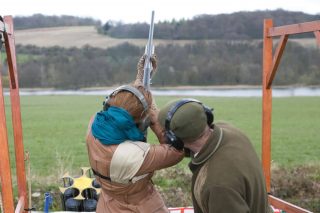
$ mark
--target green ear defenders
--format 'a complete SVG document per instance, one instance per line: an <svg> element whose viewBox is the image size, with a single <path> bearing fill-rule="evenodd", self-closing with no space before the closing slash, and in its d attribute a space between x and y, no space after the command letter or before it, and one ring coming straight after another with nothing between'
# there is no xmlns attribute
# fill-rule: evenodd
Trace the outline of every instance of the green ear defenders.
<svg viewBox="0 0 320 213"><path fill-rule="evenodd" d="M167 143L170 144L177 149L180 150L184 147L182 140L174 134L174 133L170 128L170 124L174 114L180 107L187 103L194 102L198 103L202 106L207 118L207 123L209 126L213 123L214 119L213 109L210 108L206 106L199 101L195 99L182 99L170 108L167 114L167 116L165 122L165 135L167 139Z"/></svg>

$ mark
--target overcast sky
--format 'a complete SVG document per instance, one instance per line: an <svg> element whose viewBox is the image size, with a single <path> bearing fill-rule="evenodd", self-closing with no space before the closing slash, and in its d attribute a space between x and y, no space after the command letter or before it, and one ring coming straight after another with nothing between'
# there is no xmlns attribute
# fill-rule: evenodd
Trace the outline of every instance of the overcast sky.
<svg viewBox="0 0 320 213"><path fill-rule="evenodd" d="M146 22L150 22L151 11L155 9L155 22L174 19L179 20L183 18L189 19L196 15L205 14L213 14L230 13L240 11L268 10L281 9L292 11L300 11L311 14L320 14L320 0L219 0L221 1L213 0L0 0L0 15L27 16L39 13L46 15L70 15L82 17L91 17L102 21L103 23L109 20L120 21L125 23Z"/></svg>

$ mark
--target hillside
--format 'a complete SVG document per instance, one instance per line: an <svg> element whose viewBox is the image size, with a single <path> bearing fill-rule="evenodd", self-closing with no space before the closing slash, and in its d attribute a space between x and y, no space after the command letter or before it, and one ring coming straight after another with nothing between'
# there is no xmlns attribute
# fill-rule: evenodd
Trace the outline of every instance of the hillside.
<svg viewBox="0 0 320 213"><path fill-rule="evenodd" d="M99 34L94 26L72 26L68 27L60 27L42 28L19 30L15 31L16 40L16 44L25 45L34 45L40 47L49 47L58 46L66 48L76 47L80 48L86 45L103 49L116 46L127 42L128 43L136 46L143 47L146 45L147 41L146 39L122 39L114 38L104 35ZM162 45L181 45L190 44L196 42L196 40L173 40L155 39L154 42L155 46ZM290 39L290 41L294 41L305 47L316 47L316 40L313 38L306 38L302 39ZM242 40L237 42L255 42L258 40L253 39L245 41ZM216 40L205 40L209 42L213 42Z"/></svg>
<svg viewBox="0 0 320 213"><path fill-rule="evenodd" d="M120 39L114 38L104 35L98 34L98 33L94 26L73 26L69 27L61 27L43 28L20 30L15 30L16 40L16 44L27 45L33 45L41 47L46 47L59 46L67 48L74 47L80 48L86 45L93 46L91 47L106 48L113 47L127 42L133 45L137 46L142 47L146 45L147 41L146 39ZM170 40L154 40L154 45L167 44L184 44L191 43L194 41L188 40L180 40L176 41Z"/></svg>
<svg viewBox="0 0 320 213"><path fill-rule="evenodd" d="M71 16L48 16L37 14L27 17L14 17L14 21L16 32L16 40L17 44L25 45L29 44L41 47L46 47L59 46L67 48L76 47L80 48L86 45L103 49L116 46L127 42L133 45L141 47L145 46L148 35L149 25L145 23L124 24L120 22L112 21L108 21L102 25L100 21L87 18L82 18ZM204 14L195 16L189 20L176 20L160 22L155 23L154 42L156 46L163 44L183 45L193 43L198 40L209 42L224 40L235 42L245 43L255 41L260 41L262 37L263 25L263 20L267 18L272 18L275 26L312 21L320 19L320 15L312 15L301 12L292 12L279 9L271 11L267 10L250 12L242 11L229 14L220 14L214 15ZM309 33L291 37L290 41L294 38L296 39L302 36L308 39L300 40L295 40L304 46L315 46L315 42L313 34Z"/></svg>
<svg viewBox="0 0 320 213"><path fill-rule="evenodd" d="M51 88L75 88L109 86L119 83L125 83L130 79L134 79L136 63L144 51L144 47L147 42L147 35L139 38L134 38L128 34L126 38L117 38L102 34L97 25L83 26L68 26L64 26L45 28L32 28L15 31L18 57L18 67L20 71L19 79L21 87L30 88L40 87ZM262 45L261 37L233 38L222 37L214 39L196 39L190 38L189 40L155 39L156 52L159 62L157 77L153 79L153 86L200 85L205 86L220 85L261 85ZM274 85L290 85L294 84L307 85L319 85L320 80L319 57L319 52L314 38L299 39L290 37ZM255 28L257 33L261 33L263 22L254 20L259 29ZM156 25L155 32L161 32L166 30ZM206 27L197 32L206 35ZM280 25L275 19L275 27ZM295 23L303 20L297 18ZM297 41L298 45L291 41ZM245 26L252 24L248 22ZM8 74L4 71L4 75Z"/></svg>
<svg viewBox="0 0 320 213"><path fill-rule="evenodd" d="M263 21L266 19L272 19L274 26L287 25L297 23L314 21L320 19L320 14L316 15L307 14L299 11L295 12L279 9L277 10L270 10L247 12L249 11L242 11L229 14L218 14L214 15L208 14L198 15L189 20L184 20L186 19L160 22L155 24L155 28L154 37L160 39L191 39L195 40L212 39L231 39L235 40L252 39L261 39L263 32ZM110 22L106 22L99 31L110 36L120 38L145 38L148 34L148 24L144 23L126 24ZM305 37L311 37L313 34L304 34L297 36L298 38Z"/></svg>

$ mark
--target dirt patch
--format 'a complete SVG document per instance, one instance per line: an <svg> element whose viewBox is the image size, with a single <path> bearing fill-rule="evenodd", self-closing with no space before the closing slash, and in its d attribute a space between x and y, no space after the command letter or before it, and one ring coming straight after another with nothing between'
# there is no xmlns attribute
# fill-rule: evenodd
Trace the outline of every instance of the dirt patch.
<svg viewBox="0 0 320 213"><path fill-rule="evenodd" d="M311 211L320 213L320 164L314 164L310 165L306 165L289 168L279 167L273 166L272 171L271 190L271 194L286 201ZM190 190L191 186L191 175L190 171L179 168L172 167L160 171L156 173L154 180L167 205L172 207L185 206L192 206L191 194Z"/></svg>
<svg viewBox="0 0 320 213"><path fill-rule="evenodd" d="M310 210L314 212L320 212L320 165L308 165L300 166L288 169L282 167L272 168L271 189L271 193L275 196L289 202L306 209Z"/></svg>
<svg viewBox="0 0 320 213"><path fill-rule="evenodd" d="M292 168L277 167L273 166L272 171L271 193L275 196L284 200L311 211L320 213L320 164L316 165L309 165L299 166ZM167 206L171 207L192 206L191 191L191 179L192 175L188 168L180 168L177 166L165 169L156 172L153 180L158 190L164 199ZM33 181L33 192L38 192L41 196L32 198L33 205L38 211L43 210L44 202L44 192L50 192L53 197L53 204L50 209L53 211L57 211L61 210L61 202L60 193L57 185L52 180L53 185L47 185L49 179L56 178L56 176L51 178L45 177L43 182L38 176L37 181Z"/></svg>

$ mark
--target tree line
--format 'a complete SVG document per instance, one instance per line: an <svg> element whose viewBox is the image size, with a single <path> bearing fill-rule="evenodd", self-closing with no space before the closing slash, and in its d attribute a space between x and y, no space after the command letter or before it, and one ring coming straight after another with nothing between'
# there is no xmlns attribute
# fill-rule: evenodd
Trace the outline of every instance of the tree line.
<svg viewBox="0 0 320 213"><path fill-rule="evenodd" d="M301 12L293 12L280 9L276 10L271 10L248 12L245 11L228 14L208 15L203 14L195 16L191 19L187 20L186 19L166 21L162 21L155 23L154 39L189 39L193 40L212 39L258 39L262 38L263 26L263 20L271 17L274 21L274 26L292 24L296 23L312 21L320 19L320 14L316 15L312 15ZM143 23L125 24L119 21L112 21L110 20L105 23L91 18L84 18L66 15L58 16L47 16L40 14L35 14L31 16L18 16L14 17L14 23L15 29L21 29L64 26L75 26L92 25L96 26L99 33L118 38L148 38L149 23ZM310 34L303 34L298 37L314 36Z"/></svg>
<svg viewBox="0 0 320 213"><path fill-rule="evenodd" d="M81 48L64 48L60 47L44 48L33 46L25 46L17 45L19 79L21 87L30 88L40 87L53 88L76 89L86 87L114 86L116 84L122 84L129 83L134 80L136 73L136 64L145 49L126 43L117 47L106 49L95 48L88 46ZM158 70L152 81L154 86L201 85L236 85L240 84L251 85L261 85L262 73L262 42L242 42L220 41L213 42L199 41L198 42L182 46L177 45L157 46L156 51L159 61ZM318 49L305 48L295 43L288 42L277 75L274 81L274 85L289 85L293 84L314 85L320 85L320 53ZM3 75L7 75L5 68Z"/></svg>
<svg viewBox="0 0 320 213"><path fill-rule="evenodd" d="M35 28L53 27L72 26L82 26L93 25L99 27L101 26L101 22L97 20L95 20L91 18L83 18L72 16L67 15L57 16L48 16L40 14L35 14L31 16L16 16L13 18L14 24L15 29L17 30Z"/></svg>
<svg viewBox="0 0 320 213"><path fill-rule="evenodd" d="M161 39L189 39L193 40L208 39L258 39L262 38L263 28L263 20L271 17L274 21L274 26L284 25L312 21L320 19L320 14L316 15L312 15L301 12L291 12L280 9L271 11L271 10L262 11L246 12L237 12L230 14L208 15L198 15L189 20L176 20L159 22L155 24L154 38ZM120 22L108 21L99 28L99 32L117 38L148 38L149 23L124 24ZM304 34L297 37L299 37L314 36L312 35Z"/></svg>

